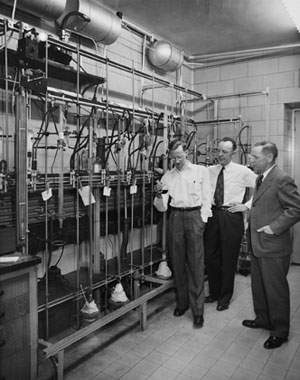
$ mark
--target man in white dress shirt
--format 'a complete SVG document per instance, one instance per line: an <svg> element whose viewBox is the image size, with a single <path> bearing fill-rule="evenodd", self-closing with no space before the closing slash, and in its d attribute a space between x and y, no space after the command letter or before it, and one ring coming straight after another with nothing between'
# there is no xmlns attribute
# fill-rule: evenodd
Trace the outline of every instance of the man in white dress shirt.
<svg viewBox="0 0 300 380"><path fill-rule="evenodd" d="M174 311L174 316L178 317L183 315L190 307L193 315L194 327L203 327L203 314L205 294L204 291L204 258L203 235L204 227L207 220L211 213L211 195L209 178L207 167L192 164L187 158L187 153L185 144L179 140L173 140L169 146L169 158L174 161L175 166L164 174L160 181L156 186L157 195L154 200L154 204L158 211L165 212L169 207L170 211L168 222L168 247L175 281L176 291L176 307ZM163 190L168 192L162 194Z"/></svg>
<svg viewBox="0 0 300 380"><path fill-rule="evenodd" d="M210 303L217 302L217 310L222 311L228 309L234 289L234 279L241 242L244 232L244 223L243 214L234 204L241 204L244 198L246 189L255 186L256 175L247 167L233 162L232 159L236 152L237 146L235 140L225 136L218 144L218 158L219 164L208 167L211 184L211 193L213 198L212 215L206 226L204 236L206 272L208 276L209 290L210 294L206 297L205 302ZM216 192L219 174L223 176L222 191L223 191L221 199L219 199L218 188Z"/></svg>

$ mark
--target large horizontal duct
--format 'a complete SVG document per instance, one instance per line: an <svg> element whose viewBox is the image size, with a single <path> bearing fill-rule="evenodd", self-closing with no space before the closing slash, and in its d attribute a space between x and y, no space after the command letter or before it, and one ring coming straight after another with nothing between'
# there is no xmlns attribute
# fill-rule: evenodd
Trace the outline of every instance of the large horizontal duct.
<svg viewBox="0 0 300 380"><path fill-rule="evenodd" d="M78 32L88 37L92 37L96 42L100 42L106 45L109 45L116 41L120 34L121 30L121 19L113 13L94 1L90 0L67 0L67 4L63 14L58 21L60 24L62 29L67 29L71 31Z"/></svg>
<svg viewBox="0 0 300 380"><path fill-rule="evenodd" d="M57 20L62 14L64 12L67 0L17 0L17 9L36 16L40 18L44 18L48 20ZM14 0L0 0L0 3L10 6L14 6Z"/></svg>

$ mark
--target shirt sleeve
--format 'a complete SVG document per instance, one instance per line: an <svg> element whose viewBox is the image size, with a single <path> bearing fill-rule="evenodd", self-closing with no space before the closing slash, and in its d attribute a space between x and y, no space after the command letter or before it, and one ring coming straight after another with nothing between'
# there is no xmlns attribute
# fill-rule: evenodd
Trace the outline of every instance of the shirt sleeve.
<svg viewBox="0 0 300 380"><path fill-rule="evenodd" d="M244 205L250 210L252 206L253 195Z"/></svg>
<svg viewBox="0 0 300 380"><path fill-rule="evenodd" d="M257 175L250 169L246 167L245 170L246 168L244 175L245 186L248 187L253 188L255 187L256 179Z"/></svg>
<svg viewBox="0 0 300 380"><path fill-rule="evenodd" d="M201 166L202 172L202 200L201 215L203 222L207 223L207 221L208 217L212 216L211 209L212 200L211 193L211 188L208 169L203 166Z"/></svg>
<svg viewBox="0 0 300 380"><path fill-rule="evenodd" d="M162 194L162 196L163 197L159 198L156 196L153 203L157 210L161 212L166 212L168 208L168 205L169 195L167 192L166 194Z"/></svg>

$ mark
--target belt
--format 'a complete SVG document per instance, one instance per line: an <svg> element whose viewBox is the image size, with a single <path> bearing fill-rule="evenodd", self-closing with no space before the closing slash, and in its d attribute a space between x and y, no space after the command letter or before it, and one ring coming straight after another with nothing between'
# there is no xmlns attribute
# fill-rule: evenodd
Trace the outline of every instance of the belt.
<svg viewBox="0 0 300 380"><path fill-rule="evenodd" d="M176 207L170 206L171 210L176 211L182 211L187 212L192 211L201 210L201 206L191 207Z"/></svg>
<svg viewBox="0 0 300 380"><path fill-rule="evenodd" d="M214 210L221 211L226 211L232 206L217 206L213 205L212 208L213 212Z"/></svg>

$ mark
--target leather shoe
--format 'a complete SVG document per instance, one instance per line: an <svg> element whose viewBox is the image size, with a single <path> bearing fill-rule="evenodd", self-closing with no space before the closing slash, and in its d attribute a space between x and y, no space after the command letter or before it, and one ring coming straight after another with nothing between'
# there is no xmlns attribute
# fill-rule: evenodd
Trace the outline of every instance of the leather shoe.
<svg viewBox="0 0 300 380"><path fill-rule="evenodd" d="M205 297L205 303L213 303L217 301L215 298L209 295L210 296Z"/></svg>
<svg viewBox="0 0 300 380"><path fill-rule="evenodd" d="M242 323L242 325L248 328L256 329L257 328L262 328L262 326L258 325L255 320L243 320Z"/></svg>
<svg viewBox="0 0 300 380"><path fill-rule="evenodd" d="M288 340L287 338L283 338L274 336L270 336L265 342L263 346L264 348L269 349L274 349L279 347Z"/></svg>
<svg viewBox="0 0 300 380"><path fill-rule="evenodd" d="M248 328L256 329L259 328L264 328L268 330L270 330L270 328L269 327L265 327L257 323L256 320L243 320L242 323L242 325Z"/></svg>
<svg viewBox="0 0 300 380"><path fill-rule="evenodd" d="M223 311L228 309L229 307L229 305L227 304L218 304L216 310L219 311Z"/></svg>
<svg viewBox="0 0 300 380"><path fill-rule="evenodd" d="M175 308L173 315L176 317L179 317L184 315L187 310L188 309L183 309Z"/></svg>
<svg viewBox="0 0 300 380"><path fill-rule="evenodd" d="M204 320L202 315L196 315L198 316L194 316L194 327L200 328L203 327Z"/></svg>

